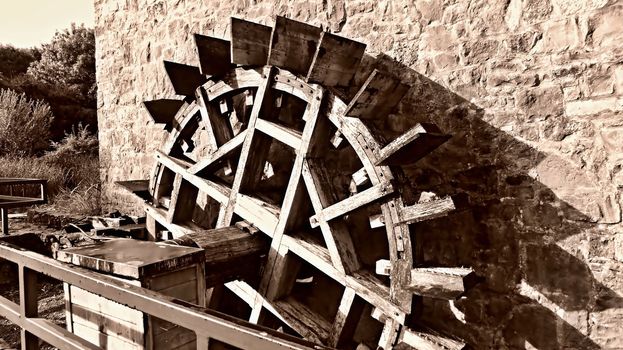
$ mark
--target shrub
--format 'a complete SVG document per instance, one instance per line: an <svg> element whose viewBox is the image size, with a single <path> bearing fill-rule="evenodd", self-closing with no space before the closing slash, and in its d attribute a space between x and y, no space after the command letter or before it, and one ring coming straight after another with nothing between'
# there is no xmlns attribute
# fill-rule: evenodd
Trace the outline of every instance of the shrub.
<svg viewBox="0 0 623 350"><path fill-rule="evenodd" d="M21 94L9 89L2 89L0 92L0 155L16 155L25 156L34 155L48 148L50 141L50 135L49 130L53 117L49 106L46 102L38 100L31 100L25 94Z"/></svg>
<svg viewBox="0 0 623 350"><path fill-rule="evenodd" d="M52 142L52 146L53 150L47 153L43 158L47 163L64 169L64 186L70 190L80 187L84 188L93 186L99 184L98 140L95 136L90 134L87 128L80 125L59 142Z"/></svg>

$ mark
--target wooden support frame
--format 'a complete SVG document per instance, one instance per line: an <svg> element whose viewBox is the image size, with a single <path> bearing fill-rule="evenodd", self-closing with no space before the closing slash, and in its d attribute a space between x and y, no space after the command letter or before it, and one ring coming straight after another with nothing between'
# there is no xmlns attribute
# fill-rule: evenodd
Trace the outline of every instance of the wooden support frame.
<svg viewBox="0 0 623 350"><path fill-rule="evenodd" d="M33 314L33 294L39 289L31 287L35 280L34 274L41 273L114 301L157 317L163 320L189 329L202 336L216 339L240 348L285 349L324 349L317 345L262 327L248 323L220 313L186 303L147 289L122 282L117 279L88 270L51 259L33 252L26 251L0 241L0 254L4 259L17 263L21 270L20 276L20 301L26 301L19 306L6 298L0 296L0 315L24 329L35 337L39 338L56 347L64 349L98 349L95 346L47 320L27 316ZM200 347L205 343L199 342Z"/></svg>
<svg viewBox="0 0 623 350"><path fill-rule="evenodd" d="M9 235L9 228L8 209L47 203L47 180L39 179L15 178L0 178L0 187L8 187L11 195L0 195L0 211L1 229L0 233L3 235ZM13 195L15 186L37 186L39 190L39 197L30 197Z"/></svg>

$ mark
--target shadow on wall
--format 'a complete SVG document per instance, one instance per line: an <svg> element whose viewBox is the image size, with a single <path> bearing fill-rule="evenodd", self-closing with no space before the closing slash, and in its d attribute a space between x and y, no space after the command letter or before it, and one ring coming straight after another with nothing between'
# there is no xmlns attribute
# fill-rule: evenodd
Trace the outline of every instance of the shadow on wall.
<svg viewBox="0 0 623 350"><path fill-rule="evenodd" d="M471 266L485 281L466 294L467 298L455 302L452 306L446 301L424 300L420 321L434 328L460 337L475 348L525 348L531 346L540 349L569 348L596 349L601 348L587 336L590 312L623 307L623 297L596 280L580 252L577 258L555 243L579 235L598 235L598 227L589 217L562 200L549 188L529 176L528 171L543 161L546 155L483 121L484 110L413 70L385 56L375 58L366 56L353 86L358 86L372 69L378 68L395 74L412 87L401 104L398 116L391 116L377 126L400 134L418 122L435 122L444 132L454 135L450 141L405 171L414 188L444 195L468 193L471 204L469 210L456 213L447 218L417 224L412 227L417 263L426 266Z"/></svg>

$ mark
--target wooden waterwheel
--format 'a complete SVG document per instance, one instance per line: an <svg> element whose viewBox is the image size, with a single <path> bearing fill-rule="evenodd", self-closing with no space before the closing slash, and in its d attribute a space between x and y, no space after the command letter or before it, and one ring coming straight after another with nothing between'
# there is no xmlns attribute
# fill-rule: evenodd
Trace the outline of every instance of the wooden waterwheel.
<svg viewBox="0 0 623 350"><path fill-rule="evenodd" d="M171 239L204 247L209 256L206 271L209 307L328 346L342 348L404 348L448 349L463 348L463 342L418 328L415 311L420 296L448 299L460 298L474 277L469 268L423 267L414 264L411 223L442 216L455 209L453 198L418 198L406 187L400 167L416 162L450 138L433 125L419 124L389 142L372 125L369 120L386 118L409 88L397 78L375 69L350 99L344 91L351 83L365 51L365 45L327 32L313 26L278 16L274 28L234 18L231 22L231 42L195 34L200 67L164 62L177 97L144 102L154 122L164 124L170 135L157 155L152 177L143 192L134 184L134 191L145 198L149 232L154 239Z"/></svg>

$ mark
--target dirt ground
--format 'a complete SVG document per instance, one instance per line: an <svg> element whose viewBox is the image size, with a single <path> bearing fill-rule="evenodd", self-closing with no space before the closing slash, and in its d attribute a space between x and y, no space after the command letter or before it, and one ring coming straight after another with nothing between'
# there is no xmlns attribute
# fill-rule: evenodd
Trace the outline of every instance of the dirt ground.
<svg viewBox="0 0 623 350"><path fill-rule="evenodd" d="M65 307L63 293L63 287L61 282L40 275L39 280L39 305L38 309L40 317L47 318L60 326L65 327ZM10 236L28 233L35 233L41 237L49 235L63 235L63 232L43 226L33 224L26 222L25 218L10 218ZM9 349L20 349L20 328L8 321L7 319L0 317L0 350ZM16 277L10 269L0 269L1 276L0 281L0 295L19 304L18 283ZM55 348L47 344L41 344L41 349L53 349Z"/></svg>

